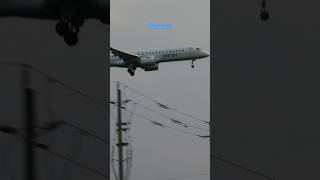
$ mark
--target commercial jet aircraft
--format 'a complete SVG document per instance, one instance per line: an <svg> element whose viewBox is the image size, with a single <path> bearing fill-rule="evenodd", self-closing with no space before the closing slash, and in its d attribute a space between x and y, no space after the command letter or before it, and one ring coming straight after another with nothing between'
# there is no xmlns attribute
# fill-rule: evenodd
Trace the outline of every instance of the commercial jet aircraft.
<svg viewBox="0 0 320 180"><path fill-rule="evenodd" d="M2 0L0 3L0 17L19 17L40 19L57 21L55 29L58 34L63 37L66 43L71 46L76 45L78 41L78 35L81 26L83 26L85 19L95 19L99 20L104 24L109 24L110 22L109 14L110 2L109 0L27 0L29 1L21 0Z"/></svg>
<svg viewBox="0 0 320 180"><path fill-rule="evenodd" d="M117 50L113 48L110 48L112 55L110 53L110 67L118 67L127 68L130 75L133 76L135 75L135 71L137 67L144 69L146 71L153 71L158 70L159 63L177 61L182 61L191 60L191 67L194 68L193 62L197 59L205 58L209 56L207 52L200 48L196 47L188 47L184 48L179 48L161 49L138 51L131 53L124 52Z"/></svg>

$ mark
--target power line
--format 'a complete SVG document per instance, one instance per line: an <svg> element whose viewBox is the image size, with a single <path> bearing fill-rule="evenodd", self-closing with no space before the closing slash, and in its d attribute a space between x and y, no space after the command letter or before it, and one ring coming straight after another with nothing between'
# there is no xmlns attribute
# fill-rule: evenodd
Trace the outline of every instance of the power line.
<svg viewBox="0 0 320 180"><path fill-rule="evenodd" d="M35 67L31 65L19 63L3 62L4 63L0 63L0 66L18 66L28 69L32 70L48 78L48 81L57 83L58 84L85 98L99 106L100 106L108 110L109 108L109 104L106 104L99 101L89 96L77 89L72 87L69 85L65 83L54 78L47 73L46 73ZM38 143L34 143L26 142L26 140L22 138L24 137L19 137L15 136L15 137L20 139L20 142L17 138L16 141L21 143L25 142L26 143L30 143L31 146L34 146L43 150L50 154L60 158L71 163L94 173L107 179L109 179L109 175L104 174L99 171L89 167L71 159L64 156L56 152L49 150L46 145ZM107 144L109 144L106 140L97 136L93 134L88 131L84 130L79 127L69 123L64 123L83 132ZM14 129L4 128L0 130L6 133L12 135L16 133L12 131L10 131Z"/></svg>
<svg viewBox="0 0 320 180"><path fill-rule="evenodd" d="M37 72L45 76L52 82L54 82L60 85L85 98L89 100L97 105L107 109L109 109L109 105L99 101L100 100L97 100L84 93L77 89L73 87L72 87L66 83L62 82L63 81L58 80L47 73L42 71L39 69L35 67L30 65L25 65L28 67L36 72Z"/></svg>
<svg viewBox="0 0 320 180"><path fill-rule="evenodd" d="M54 156L59 157L59 158L69 162L77 166L87 170L95 174L105 178L108 179L109 177L109 175L107 175L99 171L87 166L80 163L64 156L56 152L49 150L49 149L42 146L39 145L41 144L32 144L33 146L42 150L49 153L50 154ZM13 136L17 138L16 141L21 143L25 143L25 140L21 137Z"/></svg>
<svg viewBox="0 0 320 180"><path fill-rule="evenodd" d="M52 130L52 128L56 128L58 126L62 125L66 125L73 128L78 130L79 132L80 130L80 134L83 135L89 136L107 145L110 143L107 140L96 135L75 125L64 120L65 121L56 121L59 119L63 119L58 117L51 106L51 96L50 89L51 91L50 80L52 79L48 78L46 82L47 82L45 88L47 89L46 98L46 107L50 117L53 120L51 124L48 125L48 127L43 127L42 129ZM108 169L108 165L109 163L107 159L106 157L105 164L106 169ZM66 177L67 170L65 170L65 175ZM109 146L107 146L108 149Z"/></svg>
<svg viewBox="0 0 320 180"><path fill-rule="evenodd" d="M137 113L135 113L132 111L128 110L124 107L121 108L131 113L136 116L148 121L155 125L157 125L161 127L169 128L173 130L178 131L182 133L191 135L199 137L201 137L201 135L186 131L176 128L160 123L159 123L156 121L146 117Z"/></svg>
<svg viewBox="0 0 320 180"><path fill-rule="evenodd" d="M59 80L58 80L52 76L36 67L32 65L24 63L6 62L0 62L0 66L12 66L23 67L28 68L46 77L53 82L54 82L61 85L62 86L83 97L96 104L97 105L107 109L109 109L109 104L106 104L95 99L84 93L76 88L73 87Z"/></svg>
<svg viewBox="0 0 320 180"><path fill-rule="evenodd" d="M43 129L51 130L60 126L61 125L66 125L73 128L79 130L81 135L85 135L90 136L95 139L100 141L105 144L109 145L109 142L103 138L100 137L94 134L75 125L64 120L62 121L58 121L58 119L63 119L58 117L51 106L51 94L50 92L51 88L50 83L50 79L47 79L46 84L48 84L44 87L47 89L46 98L46 107L49 114L49 116L51 116L52 121L53 119L52 123L47 126L42 128ZM108 165L109 163L106 157L105 165L106 169L108 169ZM108 148L110 146L108 146L106 147ZM67 172L66 170L65 173ZM66 174L65 175L66 177Z"/></svg>
<svg viewBox="0 0 320 180"><path fill-rule="evenodd" d="M215 155L209 155L213 158L223 162L232 166L242 169L246 171L260 176L268 179L275 180L277 179L274 177L272 177L263 173L260 172L246 167L230 161L228 160L226 160L222 158Z"/></svg>
<svg viewBox="0 0 320 180"><path fill-rule="evenodd" d="M82 132L83 133L88 135L94 138L95 139L96 139L106 144L109 144L108 140L107 140L96 135L92 133L77 126L68 122L66 122L66 126L67 125L76 129Z"/></svg>
<svg viewBox="0 0 320 180"><path fill-rule="evenodd" d="M163 117L173 122L188 126L201 130L207 132L209 132L209 130L203 128L187 123L186 123L182 121L175 120L175 119L170 117L150 108L145 105L139 103L133 100L130 100L141 107L146 109Z"/></svg>
<svg viewBox="0 0 320 180"><path fill-rule="evenodd" d="M143 97L156 104L160 107L164 109L170 110L183 115L192 119L196 120L200 122L205 123L210 125L210 122L206 121L203 120L199 118L189 114L183 112L168 106L168 105L163 104L158 101L154 100L153 98L149 97L142 93L127 85L121 82L120 83L125 87L123 88L127 88L129 89L133 92Z"/></svg>
<svg viewBox="0 0 320 180"><path fill-rule="evenodd" d="M109 179L109 175L107 175L99 171L84 165L78 162L63 156L61 154L51 151L47 149L41 149L55 156L60 158L73 164L88 170L89 171L93 172L94 173L107 179Z"/></svg>
<svg viewBox="0 0 320 180"><path fill-rule="evenodd" d="M56 116L56 114L51 106L51 95L50 90L52 89L48 86L49 84L46 86L47 92L45 99L46 97L46 107L49 114L49 115L53 121L50 123L49 123L47 127L37 127L43 129L52 130L62 126L62 125L66 125L78 130L85 134L94 138L106 144L109 144L109 142L105 139L98 136L71 123L70 123L62 118ZM57 120L60 119L59 121Z"/></svg>
<svg viewBox="0 0 320 180"><path fill-rule="evenodd" d="M82 133L87 135L93 138L102 142L102 143L109 144L109 142L105 139L98 136L88 131L81 128L80 127L66 121L56 121L52 123L51 123L46 127L37 127L42 129L51 130L56 129L62 126L63 125L69 126L75 129L76 129Z"/></svg>

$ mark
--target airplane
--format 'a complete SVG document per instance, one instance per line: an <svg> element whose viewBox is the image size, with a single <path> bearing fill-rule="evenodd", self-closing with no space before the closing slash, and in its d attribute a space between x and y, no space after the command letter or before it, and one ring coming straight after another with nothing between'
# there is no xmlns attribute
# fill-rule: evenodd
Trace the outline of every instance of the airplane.
<svg viewBox="0 0 320 180"><path fill-rule="evenodd" d="M159 64L160 63L178 61L182 61L191 60L191 67L194 68L193 62L197 59L205 58L209 56L207 52L201 48L195 47L177 48L163 49L147 50L141 51L137 51L130 53L120 51L111 47L110 48L112 55L110 53L110 67L116 67L127 68L128 73L132 76L135 76L135 71L137 67L144 69L146 71L153 71L158 70Z"/></svg>
<svg viewBox="0 0 320 180"><path fill-rule="evenodd" d="M90 19L95 19L100 21L104 24L110 24L110 1L108 0L31 0L27 1L17 0L5 0L0 2L0 17L18 17L39 19L57 21L55 28L57 34L64 38L67 45L72 46L76 45L78 42L78 34L81 28L84 24L85 20Z"/></svg>

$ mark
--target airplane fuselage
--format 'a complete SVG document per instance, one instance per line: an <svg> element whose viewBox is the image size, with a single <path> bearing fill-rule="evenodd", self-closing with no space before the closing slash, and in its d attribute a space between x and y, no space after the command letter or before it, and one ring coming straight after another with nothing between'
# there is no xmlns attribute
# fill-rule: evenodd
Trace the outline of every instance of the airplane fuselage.
<svg viewBox="0 0 320 180"><path fill-rule="evenodd" d="M182 61L190 60L194 60L203 58L208 57L208 53L207 53L203 50L199 48L189 47L185 48L179 48L163 49L159 49L142 51L138 51L131 53L133 54L139 57L139 58L136 62L136 67L139 67L145 69L150 65L154 65L165 62ZM128 67L130 63L127 61L123 60L119 57L114 55L110 55L110 66L113 67L124 67L122 68Z"/></svg>

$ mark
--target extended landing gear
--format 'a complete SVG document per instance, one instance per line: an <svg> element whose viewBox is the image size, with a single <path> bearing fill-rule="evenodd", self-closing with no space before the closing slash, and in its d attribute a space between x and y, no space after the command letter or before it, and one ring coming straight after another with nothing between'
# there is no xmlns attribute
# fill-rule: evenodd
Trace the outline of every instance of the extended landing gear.
<svg viewBox="0 0 320 180"><path fill-rule="evenodd" d="M269 12L266 10L266 0L262 0L262 2L260 6L261 6L261 11L260 16L261 20L266 21L270 18Z"/></svg>
<svg viewBox="0 0 320 180"><path fill-rule="evenodd" d="M56 30L57 34L63 37L65 42L70 46L73 46L77 44L79 40L78 36L79 30L80 32L80 27L83 23L83 21L74 19L70 20L66 19L61 19L56 25Z"/></svg>
<svg viewBox="0 0 320 180"><path fill-rule="evenodd" d="M266 10L262 10L260 14L260 18L264 21L267 21L268 20L270 15L269 14Z"/></svg>
<svg viewBox="0 0 320 180"><path fill-rule="evenodd" d="M136 75L135 74L136 67L132 65L131 64L128 68L128 70L127 70L130 75L132 76Z"/></svg>
<svg viewBox="0 0 320 180"><path fill-rule="evenodd" d="M192 60L191 63L191 68L194 68L194 61L196 60Z"/></svg>
<svg viewBox="0 0 320 180"><path fill-rule="evenodd" d="M136 75L135 74L135 71L131 70L132 69L128 69L128 73L132 76Z"/></svg>

